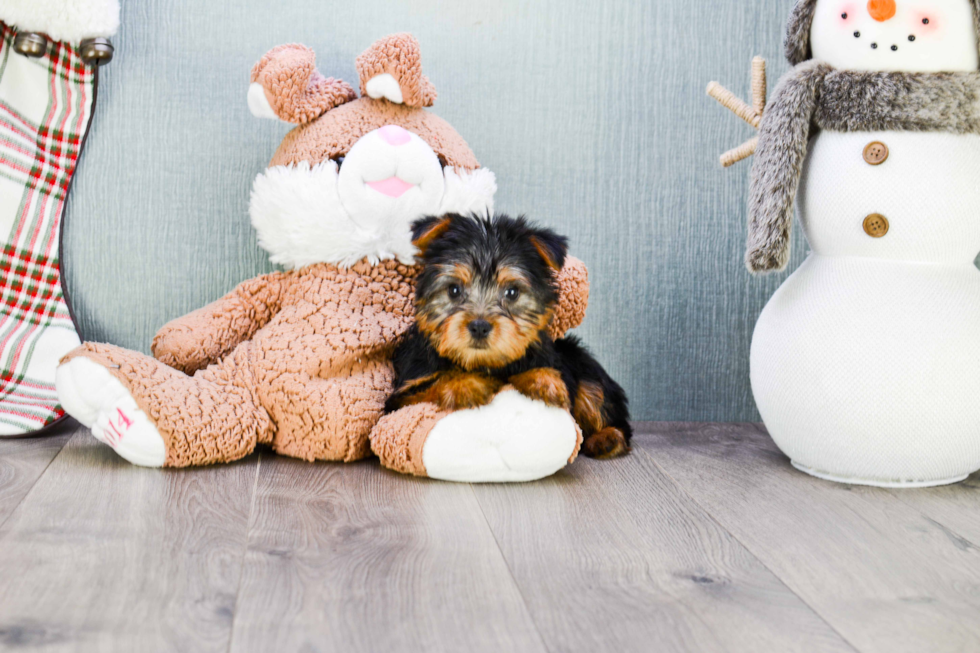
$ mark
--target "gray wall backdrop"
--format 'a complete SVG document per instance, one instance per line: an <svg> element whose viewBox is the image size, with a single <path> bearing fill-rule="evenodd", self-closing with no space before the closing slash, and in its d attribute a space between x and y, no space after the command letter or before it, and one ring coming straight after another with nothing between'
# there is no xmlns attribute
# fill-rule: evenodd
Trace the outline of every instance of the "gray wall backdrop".
<svg viewBox="0 0 980 653"><path fill-rule="evenodd" d="M750 136L751 130L704 95L707 82L715 78L746 98L749 92L749 62L756 53L770 58L772 79L786 70L780 47L783 25L793 0L449 0L328 0L123 0L123 25L115 41L117 58L102 72L98 111L68 205L64 255L65 274L85 338L147 351L154 332L165 322L215 299L242 280L272 269L256 244L246 213L251 182L273 153L289 126L251 118L245 100L250 67L270 46L298 40L316 49L320 71L356 83L354 58L381 35L411 30L421 41L424 68L440 94L433 110L454 125L499 180L498 209L531 216L569 235L573 253L589 264L594 285L589 315L579 333L628 391L636 418L658 420L758 420L748 381L748 352L753 325L765 302L786 275L754 280L742 266L748 163L724 172L716 156ZM793 265L799 263L805 248L797 232Z"/></svg>

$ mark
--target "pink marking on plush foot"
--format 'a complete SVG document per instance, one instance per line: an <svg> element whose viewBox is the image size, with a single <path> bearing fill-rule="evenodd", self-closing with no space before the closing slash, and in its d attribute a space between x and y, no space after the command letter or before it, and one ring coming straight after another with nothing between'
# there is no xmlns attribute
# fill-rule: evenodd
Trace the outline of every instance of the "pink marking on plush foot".
<svg viewBox="0 0 980 653"><path fill-rule="evenodd" d="M379 134L387 143L393 146L400 146L409 143L411 139L410 132L401 127L394 125L387 125L378 130Z"/></svg>
<svg viewBox="0 0 980 653"><path fill-rule="evenodd" d="M117 412L120 419L120 424L124 425L127 431L132 427L133 423L131 419L123 412L121 408L117 408Z"/></svg>
<svg viewBox="0 0 980 653"><path fill-rule="evenodd" d="M105 432L106 439L110 445L114 448L118 447L122 440L133 424L132 420L123 412L121 408L117 408L119 419L115 424L111 419L108 423L108 427Z"/></svg>
<svg viewBox="0 0 980 653"><path fill-rule="evenodd" d="M397 177L394 176L384 180L373 182L365 182L369 187L387 196L394 198L398 198L410 189L415 187L415 185L408 183Z"/></svg>

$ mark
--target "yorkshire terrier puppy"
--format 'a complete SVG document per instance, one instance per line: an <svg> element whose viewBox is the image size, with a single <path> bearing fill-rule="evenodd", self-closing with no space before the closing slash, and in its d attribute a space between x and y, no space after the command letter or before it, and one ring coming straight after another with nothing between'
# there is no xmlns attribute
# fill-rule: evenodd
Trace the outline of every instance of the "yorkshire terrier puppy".
<svg viewBox="0 0 980 653"><path fill-rule="evenodd" d="M526 396L570 411L584 433L583 453L591 457L608 458L627 453L632 435L625 393L574 336L555 341L546 332L558 303L556 275L564 265L568 241L550 230L537 228L523 219L499 215L492 219L452 215L422 219L413 225L413 242L419 250L422 268L418 276L415 299L416 321L398 345L394 355L396 391L386 404L386 413L416 403L431 402L447 410L473 408L488 404L503 386L509 385Z"/></svg>

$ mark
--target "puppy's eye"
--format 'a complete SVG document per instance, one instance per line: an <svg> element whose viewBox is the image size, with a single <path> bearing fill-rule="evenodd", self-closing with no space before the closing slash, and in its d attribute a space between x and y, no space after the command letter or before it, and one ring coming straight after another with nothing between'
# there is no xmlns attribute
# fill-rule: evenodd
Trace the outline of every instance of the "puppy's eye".
<svg viewBox="0 0 980 653"><path fill-rule="evenodd" d="M520 295L520 289L516 287L511 287L505 290L505 298L509 301L515 301Z"/></svg>
<svg viewBox="0 0 980 653"><path fill-rule="evenodd" d="M450 299L455 300L459 299L462 294L462 287L458 284L451 284L447 289L447 293Z"/></svg>

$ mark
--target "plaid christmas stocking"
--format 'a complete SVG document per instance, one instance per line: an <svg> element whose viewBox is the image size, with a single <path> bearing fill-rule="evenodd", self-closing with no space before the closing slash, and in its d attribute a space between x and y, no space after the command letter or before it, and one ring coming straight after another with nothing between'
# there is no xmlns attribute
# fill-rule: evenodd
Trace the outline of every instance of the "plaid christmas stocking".
<svg viewBox="0 0 980 653"><path fill-rule="evenodd" d="M0 43L0 435L25 434L50 425L65 415L58 403L55 388L55 369L60 358L80 343L63 289L59 262L62 219L66 198L94 107L97 82L97 68L84 63L77 48L65 42L49 43L43 56L30 58L14 50L15 29L1 22L2 36Z"/></svg>

